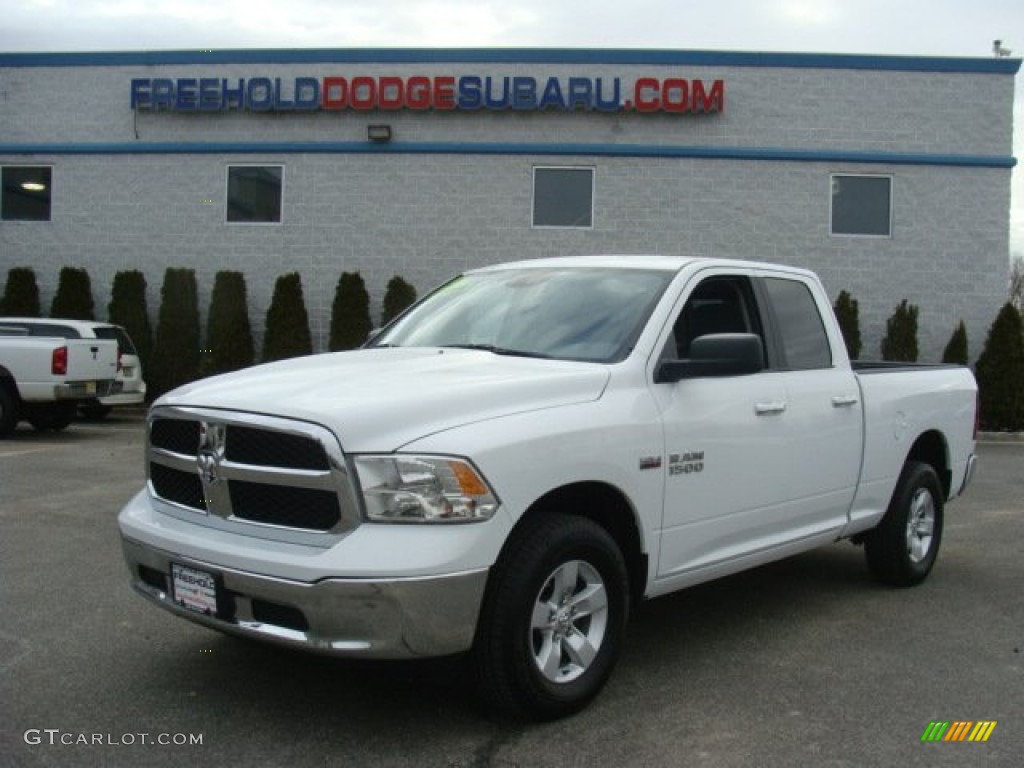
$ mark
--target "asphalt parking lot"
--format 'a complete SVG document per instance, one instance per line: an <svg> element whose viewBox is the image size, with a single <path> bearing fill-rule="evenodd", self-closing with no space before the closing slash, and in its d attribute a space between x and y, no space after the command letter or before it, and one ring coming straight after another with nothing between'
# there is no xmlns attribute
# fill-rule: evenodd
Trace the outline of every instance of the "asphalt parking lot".
<svg viewBox="0 0 1024 768"><path fill-rule="evenodd" d="M566 766L1020 766L1024 751L1024 443L984 443L978 475L967 496L948 507L944 542L936 569L923 586L905 591L882 588L868 581L861 551L845 543L647 603L634 615L622 660L607 689L591 707L576 717L542 726L496 721L482 713L459 659L414 663L349 662L298 654L219 635L151 608L129 590L115 520L118 509L143 483L142 416L118 413L104 423L77 423L61 434L40 434L21 427L0 449L0 766ZM930 721L996 721L986 743L921 743Z"/></svg>

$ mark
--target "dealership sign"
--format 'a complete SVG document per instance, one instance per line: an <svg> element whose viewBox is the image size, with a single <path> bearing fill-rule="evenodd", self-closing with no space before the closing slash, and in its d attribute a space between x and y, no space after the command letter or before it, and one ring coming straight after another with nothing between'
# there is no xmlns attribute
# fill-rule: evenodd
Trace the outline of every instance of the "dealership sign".
<svg viewBox="0 0 1024 768"><path fill-rule="evenodd" d="M704 114L724 112L725 100L724 80L703 81L698 79L641 77L626 83L620 78L497 76L460 76L362 76L292 77L137 79L131 80L131 108L135 110L189 112L218 112L237 111L264 112L412 110L471 111L487 110L546 111L577 111Z"/></svg>

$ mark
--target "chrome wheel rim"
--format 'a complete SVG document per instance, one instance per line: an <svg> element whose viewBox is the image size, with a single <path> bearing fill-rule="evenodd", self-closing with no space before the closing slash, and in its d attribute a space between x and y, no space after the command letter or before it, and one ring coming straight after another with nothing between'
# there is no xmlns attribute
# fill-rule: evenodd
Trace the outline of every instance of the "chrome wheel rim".
<svg viewBox="0 0 1024 768"><path fill-rule="evenodd" d="M927 557L930 551L934 534L936 512L934 500L930 491L924 488L920 488L915 493L911 501L907 524L906 539L908 556L913 563L919 563Z"/></svg>
<svg viewBox="0 0 1024 768"><path fill-rule="evenodd" d="M608 597L606 587L598 571L586 561L575 560L560 565L545 580L534 602L530 630L530 641L534 662L545 679L554 683L569 683L584 674L594 661L604 640L608 617Z"/></svg>

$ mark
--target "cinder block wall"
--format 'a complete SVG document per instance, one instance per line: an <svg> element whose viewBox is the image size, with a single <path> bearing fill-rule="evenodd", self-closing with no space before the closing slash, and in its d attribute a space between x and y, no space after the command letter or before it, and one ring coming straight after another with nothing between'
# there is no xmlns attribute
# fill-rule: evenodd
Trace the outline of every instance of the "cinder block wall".
<svg viewBox="0 0 1024 768"><path fill-rule="evenodd" d="M487 64L318 64L256 63L211 65L0 67L0 163L53 165L52 222L0 222L0 268L32 266L48 305L62 265L86 266L92 278L99 317L104 316L114 273L139 268L148 276L150 311L155 319L164 269L189 266L197 271L204 319L216 271L231 268L246 273L253 326L259 337L277 275L301 272L316 347L326 348L333 290L341 271L359 271L367 281L375 320L390 276L401 274L422 293L461 269L508 260L577 253L651 253L725 256L796 264L818 270L833 298L844 288L860 300L865 357L877 357L886 318L903 297L920 306L922 360L937 360L957 321L967 322L972 357L980 353L985 333L1006 295L1010 169L943 164L942 157L1007 157L1011 154L1012 75L900 71L719 66ZM505 75L619 77L627 93L638 76L725 80L725 112L714 115L476 112L263 114L138 112L129 109L130 80L136 77L320 77L336 75ZM887 174L893 176L893 234L891 239L829 236L830 173ZM586 230L532 229L532 169L540 164L595 168L594 227ZM243 225L225 223L226 167L243 163L284 165L283 223ZM617 157L586 153L585 145L669 146L836 152L843 160ZM394 131L393 144L368 154L309 151L318 142L365 142L367 123L388 122ZM225 148L260 142L288 142L273 152L208 151L213 142ZM450 144L453 152L397 152L403 145ZM523 153L523 144L557 146L565 155ZM507 153L475 154L480 143L521 147ZM849 153L885 154L887 162L854 162ZM902 161L927 154L929 163ZM117 145L112 154L96 144ZM183 143L203 150L182 152Z"/></svg>

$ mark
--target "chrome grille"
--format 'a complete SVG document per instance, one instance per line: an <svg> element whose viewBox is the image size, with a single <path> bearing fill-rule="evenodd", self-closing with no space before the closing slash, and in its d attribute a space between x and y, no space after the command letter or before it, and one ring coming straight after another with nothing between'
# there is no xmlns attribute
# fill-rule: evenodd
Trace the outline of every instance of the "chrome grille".
<svg viewBox="0 0 1024 768"><path fill-rule="evenodd" d="M208 526L237 530L244 525L245 534L300 543L323 543L324 534L341 534L359 523L359 510L344 453L333 434L320 425L274 417L209 409L165 407L150 411L147 465L150 492L166 513L195 521L199 513Z"/></svg>
<svg viewBox="0 0 1024 768"><path fill-rule="evenodd" d="M190 473L168 467L153 460L150 464L150 481L157 496L187 507L201 511L205 511L203 486L199 477L196 473Z"/></svg>

